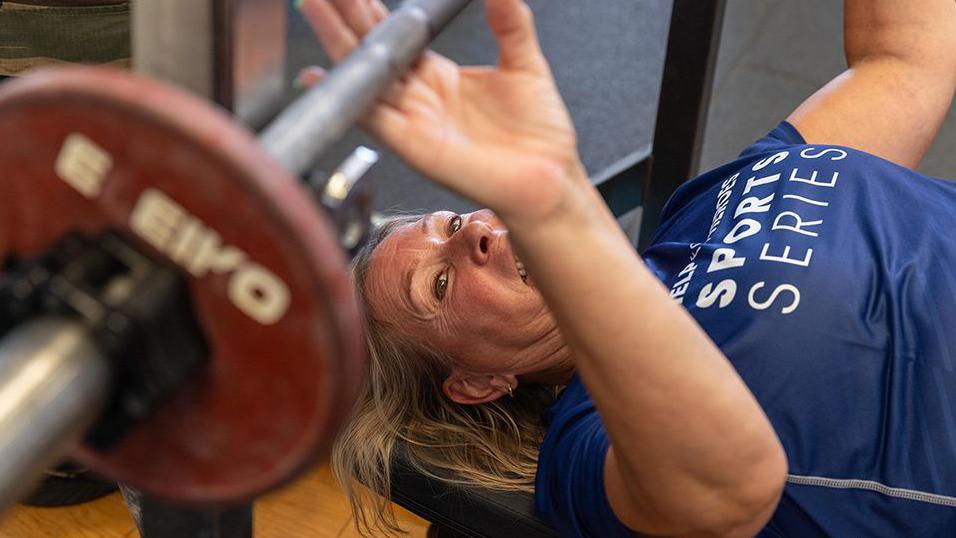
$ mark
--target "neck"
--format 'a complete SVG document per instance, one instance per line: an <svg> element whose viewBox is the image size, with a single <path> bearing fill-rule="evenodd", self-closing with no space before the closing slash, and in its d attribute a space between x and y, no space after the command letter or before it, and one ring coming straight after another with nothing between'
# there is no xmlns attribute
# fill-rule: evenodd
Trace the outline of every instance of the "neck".
<svg viewBox="0 0 956 538"><path fill-rule="evenodd" d="M536 357L533 370L519 374L518 378L521 383L535 383L549 385L565 385L570 382L575 370L574 359L559 330L555 326L546 336L535 345L534 353Z"/></svg>

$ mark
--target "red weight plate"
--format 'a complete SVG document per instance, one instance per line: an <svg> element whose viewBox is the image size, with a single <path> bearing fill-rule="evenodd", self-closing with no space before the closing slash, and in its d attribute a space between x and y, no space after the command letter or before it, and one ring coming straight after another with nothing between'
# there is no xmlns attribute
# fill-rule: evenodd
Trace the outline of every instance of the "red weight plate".
<svg viewBox="0 0 956 538"><path fill-rule="evenodd" d="M166 260L187 278L198 318L212 348L212 358L203 373L107 454L83 446L77 456L94 470L159 497L182 502L224 504L242 502L287 481L327 451L332 438L350 410L364 373L365 363L357 305L348 280L344 259L328 223L299 184L266 155L252 136L213 106L184 92L118 71L76 67L42 72L0 86L0 258L43 252L69 232L97 233L113 228L150 254Z"/></svg>

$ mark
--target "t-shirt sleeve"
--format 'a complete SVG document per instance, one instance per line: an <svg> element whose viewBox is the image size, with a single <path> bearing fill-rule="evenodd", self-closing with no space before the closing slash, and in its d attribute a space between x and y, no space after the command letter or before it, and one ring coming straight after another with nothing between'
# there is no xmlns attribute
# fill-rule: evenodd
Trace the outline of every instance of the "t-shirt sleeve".
<svg viewBox="0 0 956 538"><path fill-rule="evenodd" d="M702 174L683 183L671 196L663 208L661 215L661 222L652 239L651 244L658 243L662 237L668 236L676 215L702 196L709 198L719 191L722 183L734 174L758 159L763 155L768 155L794 146L806 144L803 137L793 125L785 121L775 127L772 131L743 150L739 157L731 162ZM698 219L699 215L694 215L693 219Z"/></svg>
<svg viewBox="0 0 956 538"><path fill-rule="evenodd" d="M536 484L536 508L563 536L580 538L589 537L612 538L633 536L614 514L608 501L604 486L604 463L610 443L604 425L579 380L575 378L553 410L552 420L540 453Z"/></svg>
<svg viewBox="0 0 956 538"><path fill-rule="evenodd" d="M740 154L739 158L744 158L761 153L778 149L785 146L802 145L806 144L805 139L793 125L786 121L782 122L768 134L747 148Z"/></svg>

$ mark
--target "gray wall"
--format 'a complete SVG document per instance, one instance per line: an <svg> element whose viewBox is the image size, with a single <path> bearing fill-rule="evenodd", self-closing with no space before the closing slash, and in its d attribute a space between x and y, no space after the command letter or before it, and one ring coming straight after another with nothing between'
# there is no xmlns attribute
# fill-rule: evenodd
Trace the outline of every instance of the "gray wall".
<svg viewBox="0 0 956 538"><path fill-rule="evenodd" d="M810 95L846 68L842 46L842 2L831 0L729 0L727 9L701 166L704 171L732 159L746 146L769 131ZM956 179L956 105L951 110L935 143L920 167L921 172L934 177Z"/></svg>

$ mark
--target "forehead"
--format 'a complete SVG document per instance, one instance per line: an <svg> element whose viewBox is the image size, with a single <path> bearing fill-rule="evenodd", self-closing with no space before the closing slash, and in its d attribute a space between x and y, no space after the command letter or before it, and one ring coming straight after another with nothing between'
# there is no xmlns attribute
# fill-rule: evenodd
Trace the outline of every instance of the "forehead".
<svg viewBox="0 0 956 538"><path fill-rule="evenodd" d="M440 211L424 215L412 221L398 226L390 232L386 238L376 247L370 259L370 269L376 266L384 266L386 269L397 262L396 257L411 258L419 256L421 252L432 246L432 235L442 220L452 217L454 213L447 211Z"/></svg>
<svg viewBox="0 0 956 538"><path fill-rule="evenodd" d="M425 216L418 220L398 226L374 249L370 261L370 269L378 271L385 269L390 272L394 271L402 258L406 258L419 252L426 246L426 239L423 228L429 216Z"/></svg>
<svg viewBox="0 0 956 538"><path fill-rule="evenodd" d="M427 227L436 214L431 214L396 228L376 247L370 258L365 281L366 301L374 316L381 319L392 320L403 313L410 314L416 310L409 302L406 292L410 284L405 279L410 274L410 270L430 246L430 241Z"/></svg>

